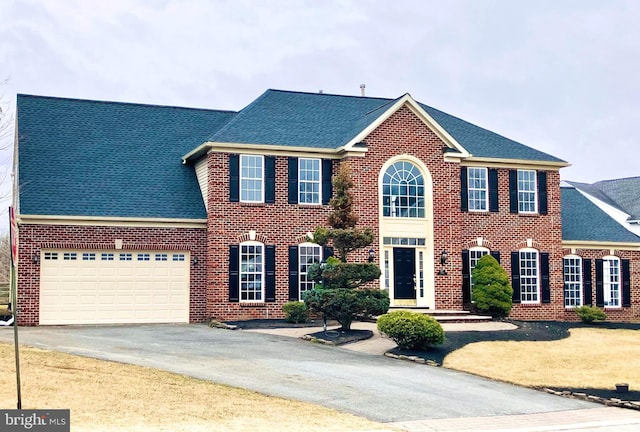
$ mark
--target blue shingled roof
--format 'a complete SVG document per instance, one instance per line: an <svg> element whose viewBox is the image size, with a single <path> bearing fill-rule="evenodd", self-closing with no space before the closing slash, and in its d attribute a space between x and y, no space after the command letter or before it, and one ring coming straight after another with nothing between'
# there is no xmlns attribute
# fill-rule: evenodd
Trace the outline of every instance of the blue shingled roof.
<svg viewBox="0 0 640 432"><path fill-rule="evenodd" d="M305 93L276 90L268 90L257 99L239 112L235 118L209 139L214 142L222 142L267 144L300 147L325 148L337 148L347 143L384 112L380 107L388 104L390 99L355 97L313 93ZM369 115L375 111L375 115Z"/></svg>
<svg viewBox="0 0 640 432"><path fill-rule="evenodd" d="M628 214L630 220L640 220L640 177L624 178L600 181L592 184L573 182L567 182L575 187L616 208Z"/></svg>
<svg viewBox="0 0 640 432"><path fill-rule="evenodd" d="M636 243L640 243L640 238L626 229L593 203L580 192L572 187L561 187L562 238L566 241L604 241L609 242Z"/></svg>
<svg viewBox="0 0 640 432"><path fill-rule="evenodd" d="M237 116L209 139L214 142L223 142L282 145L295 147L336 148L343 146L383 114L397 99L392 99L295 92L279 90L268 90L240 112ZM565 162L557 158L467 122L421 103L422 108L430 115L467 150L475 156L503 159L517 159L547 162Z"/></svg>
<svg viewBox="0 0 640 432"><path fill-rule="evenodd" d="M206 212L193 167L181 165L181 156L201 144L234 116L233 112L44 97L18 94L17 109L19 168L19 197L21 214L31 215L108 216L117 217L206 218Z"/></svg>
<svg viewBox="0 0 640 432"><path fill-rule="evenodd" d="M513 159L548 162L566 162L560 159L475 125L426 105L421 104L422 108L463 147L475 157L480 157L504 159Z"/></svg>

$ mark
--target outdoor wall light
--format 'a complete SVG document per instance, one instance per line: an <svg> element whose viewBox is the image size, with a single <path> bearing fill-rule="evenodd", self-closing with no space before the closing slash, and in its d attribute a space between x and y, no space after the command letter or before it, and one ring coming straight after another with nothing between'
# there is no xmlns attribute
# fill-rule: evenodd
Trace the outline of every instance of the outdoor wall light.
<svg viewBox="0 0 640 432"><path fill-rule="evenodd" d="M198 258L196 257L194 257L192 261L193 265L196 266L197 266L198 262Z"/></svg>
<svg viewBox="0 0 640 432"><path fill-rule="evenodd" d="M442 268L438 271L438 275L447 275L447 272L445 267L447 264L448 257L448 253L446 249L441 251L440 261Z"/></svg>
<svg viewBox="0 0 640 432"><path fill-rule="evenodd" d="M447 264L448 257L448 253L446 249L441 252L440 261L443 266Z"/></svg>
<svg viewBox="0 0 640 432"><path fill-rule="evenodd" d="M34 253L32 258L32 262L35 264L38 264L40 260L40 255L38 253Z"/></svg>
<svg viewBox="0 0 640 432"><path fill-rule="evenodd" d="M368 251L368 262L371 263L374 261L375 257L375 251L373 248Z"/></svg>

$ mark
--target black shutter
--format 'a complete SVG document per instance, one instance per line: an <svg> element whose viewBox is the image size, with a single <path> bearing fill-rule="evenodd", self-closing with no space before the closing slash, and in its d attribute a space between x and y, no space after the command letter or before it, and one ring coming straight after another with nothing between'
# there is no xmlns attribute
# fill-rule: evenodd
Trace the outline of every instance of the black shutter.
<svg viewBox="0 0 640 432"><path fill-rule="evenodd" d="M275 265L275 245L269 245L265 247L266 251L265 262L266 266L265 295L265 302L275 302L276 298L276 288Z"/></svg>
<svg viewBox="0 0 640 432"><path fill-rule="evenodd" d="M460 175L461 189L461 211L468 211L468 178L467 167L461 167Z"/></svg>
<svg viewBox="0 0 640 432"><path fill-rule="evenodd" d="M239 155L235 154L229 154L229 198L230 202L238 202L239 200L240 185L239 182Z"/></svg>
<svg viewBox="0 0 640 432"><path fill-rule="evenodd" d="M462 250L462 291L463 303L471 303L471 287L469 257L469 250L465 249L466 250Z"/></svg>
<svg viewBox="0 0 640 432"><path fill-rule="evenodd" d="M323 260L326 261L329 257L334 256L334 251L333 247L328 246L324 246L326 247L323 247Z"/></svg>
<svg viewBox="0 0 640 432"><path fill-rule="evenodd" d="M542 303L551 303L550 283L550 279L549 275L550 271L549 266L549 253L540 253L541 287L541 291Z"/></svg>
<svg viewBox="0 0 640 432"><path fill-rule="evenodd" d="M631 307L631 295L630 272L630 260L626 259L621 260L622 280L622 307Z"/></svg>
<svg viewBox="0 0 640 432"><path fill-rule="evenodd" d="M603 259L595 259L596 267L596 272L595 270L596 278L596 306L600 307L604 307L604 298L603 275Z"/></svg>
<svg viewBox="0 0 640 432"><path fill-rule="evenodd" d="M511 252L511 271L512 281L513 295L512 299L513 303L521 303L520 286L520 280L519 257L519 252Z"/></svg>
<svg viewBox="0 0 640 432"><path fill-rule="evenodd" d="M265 203L275 203L275 192L276 188L275 173L276 158L273 156L264 156L265 166Z"/></svg>
<svg viewBox="0 0 640 432"><path fill-rule="evenodd" d="M499 212L498 176L498 170L494 168L488 170L489 199L489 212Z"/></svg>
<svg viewBox="0 0 640 432"><path fill-rule="evenodd" d="M229 302L239 302L239 245L229 245L229 260L228 264L229 268Z"/></svg>
<svg viewBox="0 0 640 432"><path fill-rule="evenodd" d="M500 252L498 251L491 251L490 254L494 259L500 263Z"/></svg>
<svg viewBox="0 0 640 432"><path fill-rule="evenodd" d="M298 246L289 246L288 252L289 264L288 262L289 270L289 301L295 301L299 300L299 275Z"/></svg>
<svg viewBox="0 0 640 432"><path fill-rule="evenodd" d="M538 195L538 213L543 215L547 214L548 210L547 185L547 173L544 171L537 171Z"/></svg>
<svg viewBox="0 0 640 432"><path fill-rule="evenodd" d="M298 191L298 158L294 157L288 157L288 204L297 204L299 198Z"/></svg>
<svg viewBox="0 0 640 432"><path fill-rule="evenodd" d="M331 159L322 159L322 204L329 204L332 197L332 170L333 164Z"/></svg>
<svg viewBox="0 0 640 432"><path fill-rule="evenodd" d="M583 304L591 306L593 293L592 286L592 263L590 259L583 259L582 262L583 293Z"/></svg>
<svg viewBox="0 0 640 432"><path fill-rule="evenodd" d="M510 213L519 213L518 196L517 174L517 170L509 170L509 183Z"/></svg>

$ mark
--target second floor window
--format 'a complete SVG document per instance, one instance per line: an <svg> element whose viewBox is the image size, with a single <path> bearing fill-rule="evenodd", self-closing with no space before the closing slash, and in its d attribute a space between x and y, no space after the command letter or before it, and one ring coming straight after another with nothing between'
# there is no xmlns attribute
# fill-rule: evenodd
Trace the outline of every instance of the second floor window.
<svg viewBox="0 0 640 432"><path fill-rule="evenodd" d="M469 211L488 211L488 193L487 168L475 168L469 167L467 172L468 190L468 207Z"/></svg>
<svg viewBox="0 0 640 432"><path fill-rule="evenodd" d="M517 170L518 202L518 213L537 213L537 190L536 171L530 170Z"/></svg>
<svg viewBox="0 0 640 432"><path fill-rule="evenodd" d="M390 217L421 218L425 218L425 206L424 197L425 193L424 178L417 166L410 162L406 161L399 161L390 166L384 173L382 184L383 192L383 216Z"/></svg>
<svg viewBox="0 0 640 432"><path fill-rule="evenodd" d="M299 197L298 202L302 204L321 204L321 166L320 159L310 159L300 158L298 162L298 170L299 168L298 179Z"/></svg>
<svg viewBox="0 0 640 432"><path fill-rule="evenodd" d="M264 202L264 171L263 167L264 160L263 156L257 155L240 155L240 202Z"/></svg>

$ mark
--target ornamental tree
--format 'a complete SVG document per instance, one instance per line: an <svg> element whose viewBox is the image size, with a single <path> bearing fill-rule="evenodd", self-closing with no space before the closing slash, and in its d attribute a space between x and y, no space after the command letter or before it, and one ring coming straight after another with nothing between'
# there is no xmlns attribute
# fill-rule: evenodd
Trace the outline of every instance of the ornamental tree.
<svg viewBox="0 0 640 432"><path fill-rule="evenodd" d="M381 273L379 267L373 263L348 263L347 259L350 252L368 247L373 243L374 237L373 231L369 228L362 229L356 228L358 217L353 211L353 196L350 190L353 186L348 165L344 162L333 179L335 194L330 203L332 210L328 217L328 227L317 227L310 240L322 246L332 245L337 257L329 257L323 266L317 263L308 268L308 277L316 282L316 289L306 292L304 302L311 311L322 313L326 318L335 319L340 323L342 330L349 330L352 322L356 316L368 316L384 314L388 310L389 304L388 293L378 289L357 289L363 285L378 279Z"/></svg>

